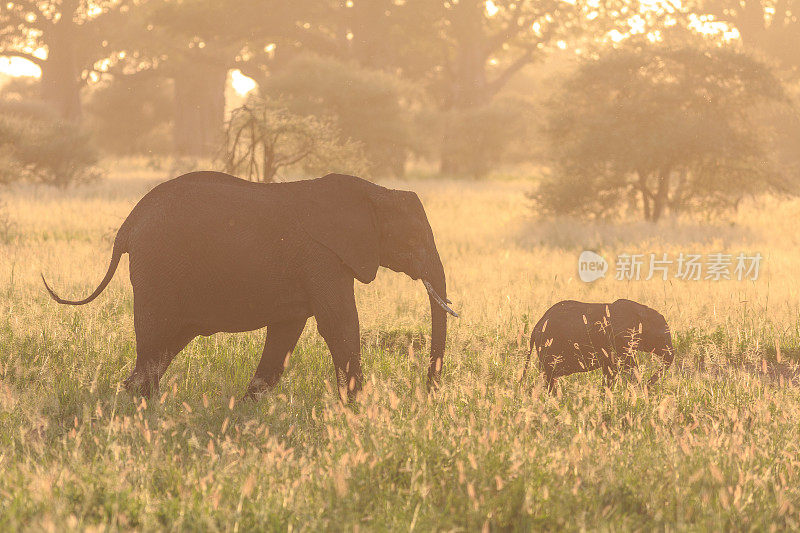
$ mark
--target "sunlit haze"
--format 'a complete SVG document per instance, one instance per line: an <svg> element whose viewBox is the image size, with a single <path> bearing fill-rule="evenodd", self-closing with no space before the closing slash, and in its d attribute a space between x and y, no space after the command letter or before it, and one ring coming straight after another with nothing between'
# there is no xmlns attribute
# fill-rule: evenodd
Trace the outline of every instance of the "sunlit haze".
<svg viewBox="0 0 800 533"><path fill-rule="evenodd" d="M25 76L38 77L41 73L41 69L31 62L21 58L12 57L10 58L0 56L0 73L15 77L20 76Z"/></svg>
<svg viewBox="0 0 800 533"><path fill-rule="evenodd" d="M0 0L0 531L800 531L800 8L800 0Z"/></svg>

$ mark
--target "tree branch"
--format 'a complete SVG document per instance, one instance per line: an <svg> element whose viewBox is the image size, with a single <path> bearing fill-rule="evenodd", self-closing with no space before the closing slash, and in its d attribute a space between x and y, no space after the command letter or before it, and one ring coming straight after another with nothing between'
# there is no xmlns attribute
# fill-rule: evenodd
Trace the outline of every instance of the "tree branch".
<svg viewBox="0 0 800 533"><path fill-rule="evenodd" d="M534 57L533 49L528 49L528 50L508 66L492 81L487 84L487 89L494 95L507 84L511 77L524 67L532 62Z"/></svg>
<svg viewBox="0 0 800 533"><path fill-rule="evenodd" d="M775 14L770 25L772 30L776 27L785 28L791 21L791 17L797 13L791 13L791 15L787 16L790 10L787 0L779 0L775 6Z"/></svg>
<svg viewBox="0 0 800 533"><path fill-rule="evenodd" d="M16 57L20 58L25 59L35 64L41 68L43 68L47 61L30 53L16 51L4 50L0 49L0 57Z"/></svg>
<svg viewBox="0 0 800 533"><path fill-rule="evenodd" d="M541 16L539 12L534 15L524 18L519 22L520 18L515 20L518 22L510 23L504 28L488 38L488 45L486 49L486 54L490 55L504 44L510 41L521 32L530 28L537 19Z"/></svg>

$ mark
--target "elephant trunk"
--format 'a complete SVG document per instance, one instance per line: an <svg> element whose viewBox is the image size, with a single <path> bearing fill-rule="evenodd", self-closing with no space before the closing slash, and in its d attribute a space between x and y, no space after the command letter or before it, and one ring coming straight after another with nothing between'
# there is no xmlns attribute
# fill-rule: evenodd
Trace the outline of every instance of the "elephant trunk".
<svg viewBox="0 0 800 533"><path fill-rule="evenodd" d="M457 316L447 305L447 298L446 281L443 266L437 252L434 252L434 257L426 271L423 281L429 294L431 314L431 341L430 362L427 385L429 389L438 387L439 380L443 364L443 360L447 331L447 312Z"/></svg>

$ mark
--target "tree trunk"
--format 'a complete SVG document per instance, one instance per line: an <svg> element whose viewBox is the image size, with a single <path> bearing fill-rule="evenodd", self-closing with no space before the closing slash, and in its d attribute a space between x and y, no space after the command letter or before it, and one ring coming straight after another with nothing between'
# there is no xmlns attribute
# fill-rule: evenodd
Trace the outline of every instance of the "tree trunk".
<svg viewBox="0 0 800 533"><path fill-rule="evenodd" d="M353 36L349 44L352 57L361 65L373 69L380 70L385 68L385 58L390 56L391 52L386 49L392 45L387 36L390 29L386 12L394 7L393 2L384 0L356 0L348 11L350 13L349 28Z"/></svg>
<svg viewBox="0 0 800 533"><path fill-rule="evenodd" d="M78 63L75 44L76 38L74 24L70 21L62 21L54 24L52 31L47 36L48 57L42 66L41 87L41 96L44 102L51 106L61 118L72 121L79 121L81 117L80 91L81 87L80 70Z"/></svg>
<svg viewBox="0 0 800 533"><path fill-rule="evenodd" d="M670 171L662 171L658 176L658 186L657 191L653 199L652 221L657 222L661 217L663 215L669 199L668 197L670 177Z"/></svg>
<svg viewBox="0 0 800 533"><path fill-rule="evenodd" d="M441 144L440 163L439 173L446 175L456 175L461 173L464 165L461 160L461 150L457 147L461 140L457 137L462 134L457 125L457 119L448 113L444 121Z"/></svg>
<svg viewBox="0 0 800 533"><path fill-rule="evenodd" d="M458 127L458 114L489 104L492 95L487 82L486 62L488 56L486 39L483 26L485 3L477 0L464 0L453 6L452 29L455 42L455 57L451 68L448 93L444 108L451 111L445 121L441 148L440 171L445 174L459 174L475 170L465 167L461 159L462 152L469 147L469 133Z"/></svg>
<svg viewBox="0 0 800 533"><path fill-rule="evenodd" d="M225 90L228 70L226 66L210 64L198 60L193 62L188 61L182 64L174 75L175 97L175 110L174 140L176 153L182 156L207 157L216 155L221 147L221 142L224 125L225 101Z"/></svg>
<svg viewBox="0 0 800 533"><path fill-rule="evenodd" d="M672 197L669 202L669 208L671 213L675 215L679 214L683 209L684 198L683 193L685 187L688 180L687 176L688 172L685 168L679 171L677 181L674 188Z"/></svg>
<svg viewBox="0 0 800 533"><path fill-rule="evenodd" d="M641 193L644 216L645 220L650 221L652 216L651 201L652 195L647 187L646 179L648 174L640 169L637 173L639 180L639 188Z"/></svg>

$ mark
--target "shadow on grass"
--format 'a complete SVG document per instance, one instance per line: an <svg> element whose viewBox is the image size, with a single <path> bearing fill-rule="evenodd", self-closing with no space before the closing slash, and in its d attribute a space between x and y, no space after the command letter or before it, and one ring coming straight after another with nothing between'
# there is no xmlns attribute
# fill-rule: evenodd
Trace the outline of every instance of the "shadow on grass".
<svg viewBox="0 0 800 533"><path fill-rule="evenodd" d="M525 249L544 247L566 250L579 249L590 249L597 250L611 247L628 246L640 246L655 243L687 247L701 245L715 245L726 249L737 246L746 248L749 243L755 242L763 236L752 229L736 223L720 220L705 221L670 218L656 224L640 220L617 222L587 221L572 217L542 218L522 219L512 231L512 237L517 245Z"/></svg>

